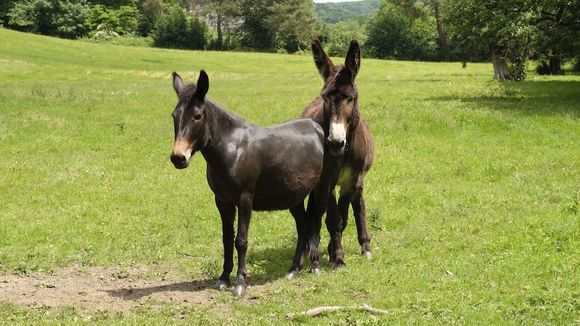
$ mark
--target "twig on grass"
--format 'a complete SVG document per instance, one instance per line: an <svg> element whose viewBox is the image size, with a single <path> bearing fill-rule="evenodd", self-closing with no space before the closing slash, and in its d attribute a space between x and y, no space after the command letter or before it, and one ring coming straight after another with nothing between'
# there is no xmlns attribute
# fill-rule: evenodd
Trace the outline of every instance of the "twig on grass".
<svg viewBox="0 0 580 326"><path fill-rule="evenodd" d="M314 317L322 314L328 312L333 312L341 310L355 310L366 311L370 313L377 314L384 314L382 315L388 314L388 310L377 309L370 306L371 305L363 304L360 306L349 307L341 306L323 306L311 309L305 312L299 313L298 314L292 313L288 313L286 316L287 319L291 319L300 316L310 317Z"/></svg>

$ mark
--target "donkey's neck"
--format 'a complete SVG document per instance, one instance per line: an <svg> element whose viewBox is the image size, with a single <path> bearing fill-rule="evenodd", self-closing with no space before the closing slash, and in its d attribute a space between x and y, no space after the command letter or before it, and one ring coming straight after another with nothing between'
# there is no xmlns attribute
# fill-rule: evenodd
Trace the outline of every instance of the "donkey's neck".
<svg viewBox="0 0 580 326"><path fill-rule="evenodd" d="M206 100L206 119L205 136L204 145L201 151L208 164L215 166L220 166L225 165L229 154L228 146L232 144L233 138L233 134L238 130L243 129L248 125L242 118L230 113L211 102Z"/></svg>

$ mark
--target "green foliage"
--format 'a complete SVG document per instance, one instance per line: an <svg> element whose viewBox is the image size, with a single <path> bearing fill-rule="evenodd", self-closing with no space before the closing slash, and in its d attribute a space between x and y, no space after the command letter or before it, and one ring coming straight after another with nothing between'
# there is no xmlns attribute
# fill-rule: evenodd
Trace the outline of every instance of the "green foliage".
<svg viewBox="0 0 580 326"><path fill-rule="evenodd" d="M9 27L22 31L39 33L48 35L52 33L54 29L52 25L52 16L54 11L53 6L55 4L48 0L25 0L20 2L16 2L7 14Z"/></svg>
<svg viewBox="0 0 580 326"><path fill-rule="evenodd" d="M158 21L152 34L153 41L153 45L157 47L188 49L204 49L207 41L207 25L197 18L188 17L181 8L172 6L168 8L165 13Z"/></svg>
<svg viewBox="0 0 580 326"><path fill-rule="evenodd" d="M314 7L312 1L308 0L286 0L282 1L264 0L253 1L245 0L242 5L240 14L243 19L243 23L241 27L241 40L242 46L272 51L277 49L282 51L291 53L308 47L311 39L314 35L315 24L314 15Z"/></svg>
<svg viewBox="0 0 580 326"><path fill-rule="evenodd" d="M15 3L7 14L9 18L8 25L12 28L25 31L58 36L66 38L76 38L81 36L86 32L84 22L89 10L88 4L86 0L75 1L65 0L27 0Z"/></svg>
<svg viewBox="0 0 580 326"><path fill-rule="evenodd" d="M347 21L341 21L332 25L328 25L328 30L324 42L327 53L331 56L344 56L348 49L351 40L355 39L364 44L366 35L364 28L358 20L349 20Z"/></svg>
<svg viewBox="0 0 580 326"><path fill-rule="evenodd" d="M105 30L114 32L121 35L135 33L139 23L139 14L135 6L121 6L116 9L105 7L99 4L97 4L91 8L91 10L85 21L85 24L90 31L100 31Z"/></svg>
<svg viewBox="0 0 580 326"><path fill-rule="evenodd" d="M163 13L163 0L140 0L137 5L140 13L139 28L139 34L145 36L149 35L149 34L153 29L158 20Z"/></svg>
<svg viewBox="0 0 580 326"><path fill-rule="evenodd" d="M241 6L241 2L238 0L199 0L197 1L204 4L203 12L210 25L215 28L215 33L212 33L209 43L209 48L213 50L227 50L234 49L239 46L238 41L237 28L240 24Z"/></svg>
<svg viewBox="0 0 580 326"><path fill-rule="evenodd" d="M543 62L548 68L545 73L552 74L557 74L561 73L560 61L564 62L573 60L580 52L580 1L551 0L543 0L538 2L538 7L537 11L540 12L537 22L539 35L537 43L535 46L535 52L538 53L535 57L543 61L549 61L549 65Z"/></svg>
<svg viewBox="0 0 580 326"><path fill-rule="evenodd" d="M242 46L252 48L266 50L273 50L275 47L275 40L276 36L274 31L270 29L266 22L269 15L269 8L274 4L274 0L242 0L241 11L240 13L243 20L243 23L240 30L241 34L241 42Z"/></svg>
<svg viewBox="0 0 580 326"><path fill-rule="evenodd" d="M427 15L415 18L406 13L403 7L398 6L388 1L384 1L367 26L367 40L365 45L370 55L379 58L391 58L411 60L433 60L438 58L437 47L437 39L434 19Z"/></svg>
<svg viewBox="0 0 580 326"><path fill-rule="evenodd" d="M273 3L269 10L270 14L265 19L265 25L275 34L276 49L283 49L289 53L292 53L304 49L308 49L313 36L314 24L314 6L312 1L308 0L286 0Z"/></svg>
<svg viewBox="0 0 580 326"><path fill-rule="evenodd" d="M106 7L117 8L121 7L122 6L131 6L135 5L135 0L90 0L91 4L96 5L101 5Z"/></svg>
<svg viewBox="0 0 580 326"><path fill-rule="evenodd" d="M380 0L362 0L364 1L335 3L316 3L316 15L325 22L331 24L337 23L341 21L346 21L351 20L359 16L368 16L378 9L380 4Z"/></svg>
<svg viewBox="0 0 580 326"><path fill-rule="evenodd" d="M498 52L498 56L511 62L513 75L513 79L522 81L525 77L525 65L534 42L537 38L538 30L535 21L538 13L536 9L534 0L505 1L501 0L486 1L466 0L458 0L451 3L449 9L449 20L454 22L452 28L452 37L454 41L463 46L472 53Z"/></svg>
<svg viewBox="0 0 580 326"><path fill-rule="evenodd" d="M133 34L126 35L122 36L110 31L98 31L90 37L81 38L80 40L93 43L109 44L126 46L145 47L150 47L153 45L153 41L151 37L144 37Z"/></svg>
<svg viewBox="0 0 580 326"><path fill-rule="evenodd" d="M14 0L2 0L4 1L0 1L0 25L8 26L8 21L9 19L7 15L9 10L16 1Z"/></svg>
<svg viewBox="0 0 580 326"><path fill-rule="evenodd" d="M86 0L75 1L67 0L59 0L59 10L54 14L52 22L56 29L54 33L58 36L66 38L77 38L83 36L86 32L86 28L85 21L90 9Z"/></svg>

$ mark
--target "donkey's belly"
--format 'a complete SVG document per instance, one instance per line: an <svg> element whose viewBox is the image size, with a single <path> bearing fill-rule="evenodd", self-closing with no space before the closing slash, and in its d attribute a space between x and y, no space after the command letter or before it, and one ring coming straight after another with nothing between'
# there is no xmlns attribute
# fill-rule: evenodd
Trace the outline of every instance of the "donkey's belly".
<svg viewBox="0 0 580 326"><path fill-rule="evenodd" d="M294 173L270 175L264 175L259 178L256 187L254 195L253 209L258 211L269 210L283 210L288 209L302 203L318 182L319 176L314 170L310 173Z"/></svg>

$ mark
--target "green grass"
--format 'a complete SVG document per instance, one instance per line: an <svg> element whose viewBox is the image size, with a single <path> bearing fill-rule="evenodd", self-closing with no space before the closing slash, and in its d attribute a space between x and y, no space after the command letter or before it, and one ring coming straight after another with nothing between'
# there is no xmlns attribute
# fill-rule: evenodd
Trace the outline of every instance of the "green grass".
<svg viewBox="0 0 580 326"><path fill-rule="evenodd" d="M209 305L186 308L164 307L160 313L141 308L124 314L66 309L25 308L6 303L0 304L0 321L70 323L95 322L157 323L173 321L177 314L190 322L231 322L260 324L284 322L286 313L304 311L315 306L368 304L391 312L382 318L359 312L343 312L301 321L319 323L387 323L580 324L580 140L580 76L542 77L532 75L523 83L494 83L490 64L431 63L364 60L357 82L362 115L369 124L376 143L376 161L366 180L366 198L374 258L370 263L360 256L353 219L344 236L348 268L329 272L325 253L325 272L320 278L305 272L295 281L282 279L290 262L295 240L294 223L288 212L255 213L250 229L249 284L267 284L267 295L256 298L234 299L230 293L216 293L216 301L227 305L221 316L211 315ZM46 272L69 265L104 266L162 263L193 280L217 278L222 268L221 223L205 178L205 161L196 154L189 169L176 171L168 159L173 139L171 112L176 102L169 75L175 70L191 81L202 68L210 75L209 98L263 127L293 119L319 92L322 82L309 56L181 51L119 46L54 39L0 29L0 273ZM321 251L325 251L329 235L323 229Z"/></svg>

